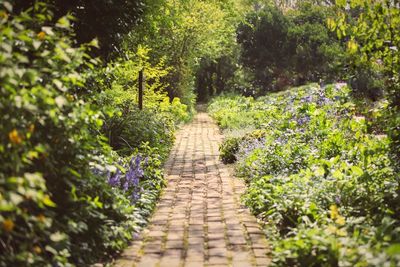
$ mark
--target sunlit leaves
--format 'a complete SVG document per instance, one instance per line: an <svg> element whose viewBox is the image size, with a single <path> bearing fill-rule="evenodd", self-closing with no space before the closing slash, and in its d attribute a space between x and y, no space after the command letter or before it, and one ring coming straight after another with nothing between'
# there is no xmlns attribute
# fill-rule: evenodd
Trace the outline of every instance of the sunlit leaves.
<svg viewBox="0 0 400 267"><path fill-rule="evenodd" d="M371 73L376 72L381 82L380 88L384 90L392 106L389 109L392 114L385 124L393 140L393 150L398 162L400 162L399 145L400 134L397 129L399 114L398 110L400 101L400 55L399 51L400 43L400 10L398 1L350 0L350 7L346 7L339 5L338 17L334 19L336 23L330 25L337 30L339 38L345 38L348 40L347 45L347 50L350 57L349 65L358 71L366 69ZM339 29L346 29L345 34Z"/></svg>
<svg viewBox="0 0 400 267"><path fill-rule="evenodd" d="M388 254L393 256L400 255L400 243L396 244L391 245L388 249L387 247L387 252Z"/></svg>
<svg viewBox="0 0 400 267"><path fill-rule="evenodd" d="M238 129L232 133L243 137L227 138L221 147L221 151L225 157L232 153L235 158L237 174L244 176L249 186L244 197L245 202L252 211L267 223L268 236L272 242L273 263L277 266L308 266L315 264L333 266L337 263L348 265L367 264L385 265L398 260L397 245L400 241L397 234L398 219L392 215L397 206L396 202L398 186L393 165L390 160L388 137L369 133L365 117L355 115L354 104L349 95L349 89L343 83L334 86L327 85L321 92L317 85L311 85L265 96L255 100L243 97L219 97L211 103L209 110L216 120L226 128L233 130L239 118L255 118L254 114L259 114L263 121L245 120L241 128L248 127L244 136ZM259 140L260 134L250 138L252 132L264 132ZM382 112L385 108L385 104L378 108ZM312 251L319 251L314 256Z"/></svg>
<svg viewBox="0 0 400 267"><path fill-rule="evenodd" d="M336 28L336 24L334 19L330 18L327 18L327 23L328 27L330 30L334 30Z"/></svg>
<svg viewBox="0 0 400 267"><path fill-rule="evenodd" d="M61 28L65 29L69 29L71 25L70 24L70 19L69 21L68 17L64 16L60 18L57 22L55 26Z"/></svg>
<svg viewBox="0 0 400 267"><path fill-rule="evenodd" d="M125 39L125 43L131 46L130 50L137 50L137 48L146 46L152 50L153 57L158 58L165 58L165 62L167 66L172 68L167 78L169 94L180 98L183 103L190 106L193 101L193 77L201 58L208 58L212 60L232 52L235 45L235 27L240 19L236 5L240 5L235 1L225 1L223 4L217 1L174 1L166 0L164 5L156 4L154 9L144 19L144 23L130 33Z"/></svg>
<svg viewBox="0 0 400 267"><path fill-rule="evenodd" d="M77 47L71 35L70 17L62 17L55 25L52 21L52 14L47 9L47 5L37 1L32 10L8 17L9 8L1 8L0 49L0 112L3 120L0 126L1 139L0 144L0 158L3 163L0 168L0 237L2 241L0 245L0 261L4 264L12 266L45 265L50 262L67 267L71 254L76 254L77 249L71 243L71 232L76 231L65 224L65 220L89 221L98 221L98 234L85 236L84 229L80 229L80 236L88 243L104 238L108 240L114 233L108 232L106 224L102 220L107 219L108 225L124 218L120 200L113 200L114 194L108 186L104 178L93 174L90 169L90 162L103 162L109 160L96 158L95 154L108 154L109 148L95 133L102 125L101 116L98 110L84 102L82 97L87 76L87 61L93 68L97 61L86 54L87 46ZM95 257L96 253L88 246L85 251L85 258L89 259ZM70 194L70 186L78 187L76 200ZM106 213L106 209L113 205L114 217ZM79 169L79 176L74 176L68 169ZM96 246L103 246L102 253L106 242L101 242ZM82 262L80 255L75 255L78 261ZM127 227L127 232L131 231L132 227ZM76 217L78 211L80 216Z"/></svg>
<svg viewBox="0 0 400 267"><path fill-rule="evenodd" d="M328 24L331 30L336 30L339 38L350 36L351 38L347 43L348 52L353 55L358 54L358 60L356 57L352 64L356 66L364 64L368 64L373 68L375 60L379 60L384 64L386 75L393 75L393 71L396 72L398 64L396 66L391 63L399 61L399 53L394 53L388 52L393 48L397 48L400 44L400 33L399 29L400 21L400 11L395 3L388 2L386 5L383 1L355 0L350 0L350 9L359 10L355 15L348 11L343 3L347 1L336 1L337 6L342 10L338 12L338 17L328 19Z"/></svg>
<svg viewBox="0 0 400 267"><path fill-rule="evenodd" d="M345 7L347 2L346 0L335 0L336 5L340 7Z"/></svg>
<svg viewBox="0 0 400 267"><path fill-rule="evenodd" d="M351 40L347 42L347 49L350 54L355 54L358 50L358 46L356 42L352 39Z"/></svg>

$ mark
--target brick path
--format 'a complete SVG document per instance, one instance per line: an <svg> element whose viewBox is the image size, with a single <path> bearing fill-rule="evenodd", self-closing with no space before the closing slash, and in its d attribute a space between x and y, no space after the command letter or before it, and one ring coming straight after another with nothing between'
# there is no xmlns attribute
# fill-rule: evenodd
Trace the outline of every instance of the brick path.
<svg viewBox="0 0 400 267"><path fill-rule="evenodd" d="M127 249L116 263L115 267L152 266L165 267L228 266L269 266L270 259L265 255L268 251L265 238L256 220L245 207L240 204L240 196L244 190L244 183L232 177L228 168L219 161L218 145L222 139L217 126L206 113L201 112L196 115L193 122L183 127L177 134L176 143L166 164L166 172L168 183L146 230L143 231L142 236Z"/></svg>

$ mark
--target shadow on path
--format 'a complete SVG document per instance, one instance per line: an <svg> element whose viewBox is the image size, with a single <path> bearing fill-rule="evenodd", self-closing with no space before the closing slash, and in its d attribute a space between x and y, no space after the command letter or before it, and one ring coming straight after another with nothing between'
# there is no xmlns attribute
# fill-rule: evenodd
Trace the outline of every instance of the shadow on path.
<svg viewBox="0 0 400 267"><path fill-rule="evenodd" d="M220 162L218 147L223 138L220 133L218 127L205 112L205 105L199 105L197 114L192 122L184 126L177 134L176 143L165 166L168 184L162 195L148 226L143 232L141 237L135 241L122 255L115 265L119 267L146 266L165 266L169 267L182 266L268 266L270 261L266 255L268 251L268 245L264 235L254 216L240 203L240 196L245 188L243 182L238 179L233 178L228 167Z"/></svg>

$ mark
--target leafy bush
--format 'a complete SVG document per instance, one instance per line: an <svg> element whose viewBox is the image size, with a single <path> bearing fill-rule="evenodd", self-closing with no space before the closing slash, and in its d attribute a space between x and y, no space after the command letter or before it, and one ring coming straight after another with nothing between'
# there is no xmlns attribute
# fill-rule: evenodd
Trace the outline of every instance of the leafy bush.
<svg viewBox="0 0 400 267"><path fill-rule="evenodd" d="M245 128L250 125L259 125L258 122L261 118L261 114L257 108L249 108L257 105L253 98L245 98L237 96L231 95L227 97L219 97L213 99L208 106L208 110L216 120L219 126L223 129L241 129Z"/></svg>
<svg viewBox="0 0 400 267"><path fill-rule="evenodd" d="M109 143L120 155L125 157L130 155L133 149L139 148L143 142L148 142L149 146L153 148L157 148L160 154L166 158L174 140L174 131L176 126L180 123L188 121L190 117L187 110L187 106L181 103L179 98L174 98L171 103L164 89L168 86L161 80L169 73L170 68L165 67L163 58L158 64L153 66L148 62L150 50L144 47L139 47L135 54L127 53L128 60L118 59L112 62L98 74L98 85L100 93L96 97L97 104L102 107L106 116L102 131L109 140ZM138 94L138 74L141 69L144 69L145 81L146 87L144 91L143 101L144 109L139 111L137 104Z"/></svg>
<svg viewBox="0 0 400 267"><path fill-rule="evenodd" d="M114 171L109 177L108 182L116 191L128 196L130 209L130 219L134 226L134 232L137 233L147 222L147 218L151 213L155 205L161 190L165 184L162 168L162 157L156 148L150 147L148 143L144 143L129 156L119 159L119 168ZM128 243L133 236L125 234L125 236L119 240L120 248L124 248L127 241Z"/></svg>
<svg viewBox="0 0 400 267"><path fill-rule="evenodd" d="M178 97L173 98L172 102L169 101L169 98L165 97L164 97L162 102L160 102L159 106L159 110L156 110L156 112L160 112L166 115L177 124L190 121L191 117L191 115L187 112L189 111L187 105L183 104Z"/></svg>
<svg viewBox="0 0 400 267"><path fill-rule="evenodd" d="M232 137L224 140L222 144L220 145L219 149L220 153L220 157L223 162L227 164L228 163L232 163L236 162L237 158L236 157L236 153L238 152L241 139L242 138Z"/></svg>
<svg viewBox="0 0 400 267"><path fill-rule="evenodd" d="M30 10L17 15L8 16L12 11L12 6L7 2L3 2L1 8L1 65L0 80L1 86L0 113L4 119L0 127L1 137L0 147L2 164L0 168L0 222L3 226L0 231L1 243L0 261L2 266L41 265L51 264L60 266L81 265L103 257L110 253L109 240L118 239L119 231L109 231L114 226L127 221L125 204L120 203L119 196L108 187L104 178L92 172L94 166L108 166L111 159L103 157L110 152L108 146L94 133L102 124L101 113L79 98L77 94L85 83L85 75L80 74L81 70L91 68L95 62L86 53L88 46L74 47L71 37L69 16L60 18L56 24L51 24L52 16L44 4L39 2ZM122 232L130 232L123 227Z"/></svg>
<svg viewBox="0 0 400 267"><path fill-rule="evenodd" d="M237 106L241 109L238 117L245 117L256 112L263 115L259 121L251 120L247 121L262 132L262 138L242 138L234 155L237 159L236 169L238 174L245 177L249 187L244 197L244 201L257 216L267 222L267 229L273 242L273 261L276 266L393 266L399 261L400 223L398 202L400 189L399 180L390 157L390 142L387 136L372 132L368 122L364 117L357 115L355 106L349 94L350 90L343 84L329 85L322 88L313 84L277 94L268 95L255 100L247 100L242 97L216 98L209 108L213 116L228 128L236 129L236 118L231 118L231 107ZM246 107L240 104L247 101L252 101ZM225 108L228 112L224 117Z"/></svg>
<svg viewBox="0 0 400 267"><path fill-rule="evenodd" d="M0 158L4 164L0 165L0 266L86 266L99 261L106 260L125 247L145 222L152 209L164 183L161 163L173 141L173 131L177 122L189 119L185 107L176 98L171 104L166 99L166 94L147 90L146 98L151 105L143 112L136 111L133 105L125 105L134 98L134 90L125 92L121 86L133 85L129 76L133 62L119 62L122 67L110 70L105 79L92 82L90 91L84 89L97 73L94 69L98 62L87 54L90 48L98 44L94 41L88 45L75 46L71 29L72 17L66 16L53 23L53 16L44 3L38 2L30 9L19 14L13 11L11 3L3 2L0 6L0 36L2 41L0 47L0 113L3 119L0 129ZM112 140L127 139L133 147L122 146L115 142L120 156L107 144L108 139L99 133L109 126L111 119L121 124L117 131L113 131ZM92 100L103 93L94 94L96 88L101 90L113 77L119 79L111 90L104 93L104 102ZM153 85L162 91L159 80L164 70L161 63L155 69L154 76L147 76ZM118 172L124 176L119 187L113 180Z"/></svg>
<svg viewBox="0 0 400 267"><path fill-rule="evenodd" d="M237 161L236 155L239 151L240 145L244 143L248 143L249 144L254 145L259 142L262 142L265 138L265 133L267 132L260 130L255 130L248 133L247 133L242 137L232 137L226 138L220 146L219 151L220 149L220 156L223 162L226 163L233 163Z"/></svg>
<svg viewBox="0 0 400 267"><path fill-rule="evenodd" d="M400 54L398 50L400 46L400 14L399 3L395 1L381 1L349 0L349 1L336 1L336 14L328 19L328 25L331 30L336 32L337 36L346 40L347 44L347 52L350 57L348 64L356 73L360 73L361 79L358 80L361 86L367 86L363 90L375 97L383 92L390 104L387 109L389 114L387 121L384 126L391 139L391 149L393 159L397 161L396 165L400 167L400 131L398 126L400 119ZM375 90L378 86L382 90Z"/></svg>
<svg viewBox="0 0 400 267"><path fill-rule="evenodd" d="M166 156L170 149L174 140L174 126L173 121L161 115L145 110L141 111L134 107L130 109L128 107L122 112L106 118L102 130L104 134L108 137L110 145L122 156L129 156L135 148L139 148L143 142L148 142L150 146L159 148L162 155Z"/></svg>

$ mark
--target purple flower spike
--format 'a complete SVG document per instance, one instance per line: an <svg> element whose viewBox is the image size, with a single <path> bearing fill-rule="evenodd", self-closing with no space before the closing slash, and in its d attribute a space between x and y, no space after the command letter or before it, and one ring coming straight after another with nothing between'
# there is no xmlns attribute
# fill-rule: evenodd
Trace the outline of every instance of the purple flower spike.
<svg viewBox="0 0 400 267"><path fill-rule="evenodd" d="M133 204L140 198L141 192L140 183L140 179L144 177L145 173L142 167L144 163L147 164L149 159L146 157L144 162L142 155L137 155L132 157L129 163L127 171L124 177L118 168L117 172L109 176L108 183L113 187L120 187L125 192L129 191L131 194L131 198Z"/></svg>
<svg viewBox="0 0 400 267"><path fill-rule="evenodd" d="M120 186L121 182L121 173L119 169L118 169L116 173L111 175L109 178L108 183L113 187L115 187Z"/></svg>
<svg viewBox="0 0 400 267"><path fill-rule="evenodd" d="M338 195L335 199L336 204L338 204L338 206L341 202L341 197L339 196Z"/></svg>

